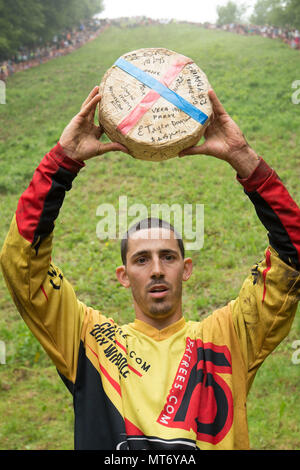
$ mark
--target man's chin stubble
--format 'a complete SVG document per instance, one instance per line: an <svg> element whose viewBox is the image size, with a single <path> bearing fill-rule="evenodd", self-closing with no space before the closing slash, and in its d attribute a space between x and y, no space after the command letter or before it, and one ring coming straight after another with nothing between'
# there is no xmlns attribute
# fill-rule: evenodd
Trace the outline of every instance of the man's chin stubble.
<svg viewBox="0 0 300 470"><path fill-rule="evenodd" d="M151 305L151 306L149 310L151 314L156 316L161 315L165 315L170 313L172 308L170 304L164 304L166 305L161 304L157 304L155 305Z"/></svg>

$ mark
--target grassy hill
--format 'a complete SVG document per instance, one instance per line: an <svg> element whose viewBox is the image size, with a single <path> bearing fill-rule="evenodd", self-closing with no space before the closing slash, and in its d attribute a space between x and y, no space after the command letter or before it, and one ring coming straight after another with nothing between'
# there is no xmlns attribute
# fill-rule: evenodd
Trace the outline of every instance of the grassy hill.
<svg viewBox="0 0 300 470"><path fill-rule="evenodd" d="M300 54L278 41L257 37L246 37L220 31L210 31L193 26L172 24L131 29L111 28L94 41L68 56L55 59L41 66L17 74L8 79L6 105L0 105L0 241L2 245L19 197L30 181L33 171L45 153L57 142L64 127L78 110L87 94L119 56L128 51L145 47L165 47L191 57L206 73L222 103L244 132L250 145L276 170L296 201L300 204L300 105L292 104L292 83L300 77ZM203 250L190 252L195 266L193 275L184 290L184 312L187 319L199 320L235 297L254 263L261 259L268 242L265 229L261 225L250 202L235 179L235 174L227 164L208 156L188 157L166 161L158 165L148 162L141 162L123 154L111 154L90 161L74 183L72 192L68 194L56 225L53 258L73 284L79 298L87 304L100 309L120 323L132 321L133 315L130 293L119 286L115 276L115 267L121 264L118 240L101 241L96 237L97 207L103 202L112 204L118 209L119 195L127 195L128 204L177 203L205 204L205 234ZM56 371L20 318L0 276L0 339L6 343L6 365L0 365L0 449L73 449L73 421L72 398L58 377ZM259 370L248 400L248 411L251 445L253 449L300 449L300 405L299 401L300 365L292 364L293 341L300 339L300 310L288 336Z"/></svg>

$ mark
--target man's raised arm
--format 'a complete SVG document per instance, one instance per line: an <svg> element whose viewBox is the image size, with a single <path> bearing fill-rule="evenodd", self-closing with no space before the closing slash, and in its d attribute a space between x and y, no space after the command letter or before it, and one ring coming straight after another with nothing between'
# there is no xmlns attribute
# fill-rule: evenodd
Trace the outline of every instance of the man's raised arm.
<svg viewBox="0 0 300 470"><path fill-rule="evenodd" d="M300 271L300 212L299 208L292 198L274 170L249 146L242 132L225 110L213 90L209 90L209 94L213 107L213 118L204 135L205 141L202 145L189 148L181 152L178 156L206 154L228 162L237 173L237 179L243 186L246 193L254 205L258 216L268 232L270 244L276 250L283 261Z"/></svg>
<svg viewBox="0 0 300 470"><path fill-rule="evenodd" d="M211 89L209 93L213 106L214 117L205 134L205 142L201 145L184 150L179 156L204 154L213 156L228 162L237 171L237 179L243 186L245 192L253 204L260 220L267 230L270 244L266 250L264 259L253 266L251 273L245 281L237 299L231 303L232 317L239 340L248 376L248 390L258 368L266 357L281 341L289 332L297 307L300 295L300 210L276 173L269 165L250 148L241 131L222 106L215 93Z"/></svg>
<svg viewBox="0 0 300 470"><path fill-rule="evenodd" d="M17 307L24 320L52 359L60 372L72 382L76 371L77 352L80 340L80 335L84 314L84 307L77 299L72 287L58 267L51 261L52 243L54 224L64 200L65 193L71 189L73 180L84 165L83 161L109 151L127 151L118 143L100 143L99 139L103 132L101 128L94 125L94 117L97 104L101 98L96 87L91 92L80 110L63 132L59 142L42 160L35 172L29 186L21 196L8 234L1 252L1 266L8 288Z"/></svg>

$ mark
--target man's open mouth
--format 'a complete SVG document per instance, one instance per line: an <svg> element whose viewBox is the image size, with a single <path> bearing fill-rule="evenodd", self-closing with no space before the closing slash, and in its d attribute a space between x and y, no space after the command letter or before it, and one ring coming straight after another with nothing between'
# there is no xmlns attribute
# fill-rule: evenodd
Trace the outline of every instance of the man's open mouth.
<svg viewBox="0 0 300 470"><path fill-rule="evenodd" d="M151 296L152 297L157 298L161 298L165 296L168 292L168 287L164 285L155 285L149 289L149 293Z"/></svg>

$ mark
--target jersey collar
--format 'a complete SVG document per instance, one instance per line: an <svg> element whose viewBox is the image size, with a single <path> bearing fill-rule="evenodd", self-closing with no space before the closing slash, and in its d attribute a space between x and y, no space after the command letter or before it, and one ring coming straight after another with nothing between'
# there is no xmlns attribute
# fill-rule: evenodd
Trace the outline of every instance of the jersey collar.
<svg viewBox="0 0 300 470"><path fill-rule="evenodd" d="M160 330L139 319L135 319L135 320L131 325L134 329L139 331L145 335L157 341L161 341L170 337L177 332L182 329L185 325L185 319L183 316L181 319L165 328Z"/></svg>

